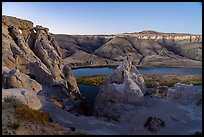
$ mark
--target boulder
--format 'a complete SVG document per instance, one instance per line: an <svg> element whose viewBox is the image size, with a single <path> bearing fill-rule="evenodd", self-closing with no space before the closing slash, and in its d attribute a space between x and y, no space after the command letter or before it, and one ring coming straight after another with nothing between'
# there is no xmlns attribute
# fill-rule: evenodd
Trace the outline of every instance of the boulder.
<svg viewBox="0 0 204 137"><path fill-rule="evenodd" d="M145 121L144 128L145 128L151 132L157 132L160 128L164 128L165 126L165 122L159 118L155 117L149 117L146 122Z"/></svg>
<svg viewBox="0 0 204 137"><path fill-rule="evenodd" d="M4 81L3 86L5 88L24 88L30 90L34 90L32 91L39 92L41 89L42 91L42 86L36 81L33 79L32 79L27 75L23 73L19 73L21 72L17 69L17 70L14 69L8 72L4 71L2 75L3 83Z"/></svg>
<svg viewBox="0 0 204 137"><path fill-rule="evenodd" d="M118 66L113 74L105 84L101 86L100 90L95 100L95 112L93 112L97 115L103 116L107 116L111 117L115 119L119 118L121 113L125 111L126 106L129 107L130 105L137 106L143 105L145 104L144 97L144 93L146 92L145 83L143 78L135 66L134 66L130 63L126 61L122 64Z"/></svg>
<svg viewBox="0 0 204 137"><path fill-rule="evenodd" d="M192 84L189 85L187 84L176 83L174 86L174 87L168 89L167 96L168 99L174 100L179 102L183 104L193 104L191 103L195 104L200 100L202 100L202 92L198 91L197 91L194 89Z"/></svg>
<svg viewBox="0 0 204 137"><path fill-rule="evenodd" d="M24 104L31 108L36 110L41 108L42 105L40 100L39 100L35 91L30 90L22 88L13 88L11 89L2 89L2 102L3 102L5 98L14 98L20 101Z"/></svg>
<svg viewBox="0 0 204 137"><path fill-rule="evenodd" d="M127 103L130 104L134 104L132 105L136 104L138 105L142 105L144 104L144 100L143 96L144 96L141 90L137 84L131 79L128 79L125 84L125 93L127 97Z"/></svg>

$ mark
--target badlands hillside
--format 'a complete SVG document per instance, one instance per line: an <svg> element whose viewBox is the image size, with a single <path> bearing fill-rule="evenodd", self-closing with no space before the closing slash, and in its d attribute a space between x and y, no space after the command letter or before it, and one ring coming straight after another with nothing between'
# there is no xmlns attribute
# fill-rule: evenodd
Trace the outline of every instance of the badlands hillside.
<svg viewBox="0 0 204 137"><path fill-rule="evenodd" d="M129 55L133 57L135 65L144 66L151 66L174 67L194 67L201 68L202 64L202 35L187 34L171 33L164 33L153 31L144 31L136 33L129 33L109 35L73 35L57 34L53 34L54 37L59 44L62 55L63 60L65 64L69 64L74 67L90 66L113 65L117 65L121 63L125 56Z"/></svg>

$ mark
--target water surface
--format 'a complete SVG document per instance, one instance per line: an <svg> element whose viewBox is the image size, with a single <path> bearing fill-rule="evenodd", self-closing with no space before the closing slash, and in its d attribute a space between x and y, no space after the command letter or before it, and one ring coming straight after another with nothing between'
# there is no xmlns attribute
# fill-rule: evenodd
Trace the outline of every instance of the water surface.
<svg viewBox="0 0 204 137"><path fill-rule="evenodd" d="M202 69L194 68L167 68L149 67L151 68L138 67L138 70L143 74L187 74L198 75L202 75ZM110 75L114 72L114 68L104 67L102 68L85 68L73 69L73 72L76 77L79 76L85 76L102 75ZM99 91L99 86L95 86L82 84L78 84L78 86L82 95L88 99L91 103L94 103L94 101ZM194 90L202 90L202 85L197 85L193 87L196 89Z"/></svg>
<svg viewBox="0 0 204 137"><path fill-rule="evenodd" d="M97 95L100 88L98 87L100 86L95 86L82 84L78 84L79 89L82 95L82 96L87 97L85 98L91 102L89 103L94 103L94 101Z"/></svg>
<svg viewBox="0 0 204 137"><path fill-rule="evenodd" d="M146 68L144 67L138 67L138 71L139 69L140 73L145 74L187 74L198 75L202 75L202 69L198 68L169 68L153 67ZM114 72L114 68L104 67L102 68L85 68L73 69L73 72L76 77L79 76L85 76L102 75L110 75Z"/></svg>

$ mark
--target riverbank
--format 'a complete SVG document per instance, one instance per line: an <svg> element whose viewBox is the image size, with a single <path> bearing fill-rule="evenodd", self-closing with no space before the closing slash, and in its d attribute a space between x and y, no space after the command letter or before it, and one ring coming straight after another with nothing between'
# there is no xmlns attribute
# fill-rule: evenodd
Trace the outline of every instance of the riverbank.
<svg viewBox="0 0 204 137"><path fill-rule="evenodd" d="M143 76L145 80L147 88L151 88L152 87L152 83L156 81L160 83L160 85L165 86L171 87L176 83L180 82L181 83L197 85L202 85L202 75L187 75L179 74L181 75L173 74L143 74ZM77 82L78 84L95 85L95 86L104 84L108 79L109 77L109 75L97 75L95 76L86 76L76 77Z"/></svg>
<svg viewBox="0 0 204 137"><path fill-rule="evenodd" d="M153 67L158 68L156 67L161 68L159 67L166 68L197 68L202 69L202 65L200 66L191 66L177 65L164 65L166 66L162 65L134 65L138 68L148 68ZM106 67L113 68L115 69L119 64L117 65L93 65L79 66L71 66L72 69L89 68L102 68Z"/></svg>

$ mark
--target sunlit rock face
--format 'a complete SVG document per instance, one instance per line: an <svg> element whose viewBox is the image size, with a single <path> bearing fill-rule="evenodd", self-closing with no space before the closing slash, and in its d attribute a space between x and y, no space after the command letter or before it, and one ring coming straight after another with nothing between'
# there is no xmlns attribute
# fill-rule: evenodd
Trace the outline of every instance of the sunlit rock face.
<svg viewBox="0 0 204 137"><path fill-rule="evenodd" d="M172 100L177 101L183 104L196 104L200 101L202 101L202 92L200 91L196 91L191 83L190 85L186 84L176 83L174 86L174 87L168 89L167 96L167 98Z"/></svg>
<svg viewBox="0 0 204 137"><path fill-rule="evenodd" d="M120 114L124 111L124 108L130 107L134 105L135 106L140 106L145 104L144 98L144 94L146 91L145 83L143 78L135 66L132 65L130 61L125 61L124 63L118 66L113 74L109 79L106 84L102 86L95 100L95 113L98 115L106 116L110 116L116 118L118 118Z"/></svg>
<svg viewBox="0 0 204 137"><path fill-rule="evenodd" d="M63 96L63 98L70 98L75 101L80 101L79 105L81 110L88 106L89 103L82 97L79 90L74 76L71 69L68 65L65 66L62 60L62 56L57 41L55 41L54 37L50 35L48 28L38 25L33 27L33 23L29 21L7 16L2 16L2 69L2 84L4 89L17 88L24 88L33 91L37 94L39 91L43 90L43 87L47 87L51 91L55 90L65 94L54 94L50 91L47 96L56 95L52 98L57 98Z"/></svg>
<svg viewBox="0 0 204 137"><path fill-rule="evenodd" d="M18 100L29 107L33 109L40 109L42 105L40 100L39 100L35 91L22 88L12 88L10 89L2 89L2 102L6 101L6 99L14 99Z"/></svg>
<svg viewBox="0 0 204 137"><path fill-rule="evenodd" d="M70 88L73 87L66 91L79 93L79 90L77 86L76 81L73 75L69 74L69 66L64 67L64 66L58 44L53 37L49 34L49 29L38 25L34 27L32 22L29 21L7 16L3 16L2 23L2 27L3 31L2 36L2 66L8 68L7 73L12 70L18 72L12 77L15 77L11 79L7 76L5 71L1 71L4 76L6 86L12 88L12 87L16 88L20 87L32 90L33 89L37 90L41 90L39 84L53 86L51 85L62 84L68 88L68 84ZM29 83L28 80L32 83L37 83L29 85L25 83ZM22 80L23 84L18 82ZM33 86L38 85L36 88Z"/></svg>

